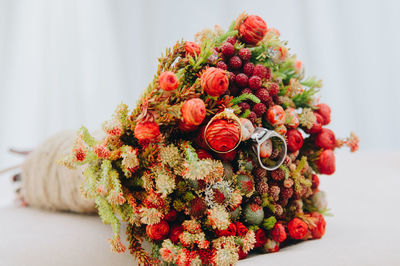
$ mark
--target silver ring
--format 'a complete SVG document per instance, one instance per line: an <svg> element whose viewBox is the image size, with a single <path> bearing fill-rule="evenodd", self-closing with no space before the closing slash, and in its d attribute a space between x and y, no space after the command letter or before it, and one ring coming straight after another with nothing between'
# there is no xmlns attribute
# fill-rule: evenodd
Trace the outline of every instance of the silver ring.
<svg viewBox="0 0 400 266"><path fill-rule="evenodd" d="M253 147L252 147L258 158L259 165L263 168L267 170L271 171L275 170L280 167L284 161L287 154L287 146L286 141L281 135L276 132L275 131L266 129L266 128L265 128L260 127L256 128L250 139L254 142ZM261 144L273 137L279 138L281 140L281 144L282 150L280 153L280 155L276 165L271 167L265 166L262 162L260 154L261 148Z"/></svg>

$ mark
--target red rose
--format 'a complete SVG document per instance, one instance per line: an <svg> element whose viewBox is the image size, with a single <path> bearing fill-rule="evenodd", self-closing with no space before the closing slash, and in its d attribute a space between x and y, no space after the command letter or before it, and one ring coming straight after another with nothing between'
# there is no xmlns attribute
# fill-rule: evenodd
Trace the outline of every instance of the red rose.
<svg viewBox="0 0 400 266"><path fill-rule="evenodd" d="M282 107L279 105L274 105L267 110L267 116L266 114L267 119L271 125L275 126L276 125L281 125L285 123L286 118L286 114Z"/></svg>
<svg viewBox="0 0 400 266"><path fill-rule="evenodd" d="M313 174L312 177L312 189L318 189L320 181L318 176L315 174Z"/></svg>
<svg viewBox="0 0 400 266"><path fill-rule="evenodd" d="M314 112L314 116L316 117L316 121L315 122L311 128L306 131L311 134L319 133L321 130L324 122L324 118L319 114L320 113Z"/></svg>
<svg viewBox="0 0 400 266"><path fill-rule="evenodd" d="M246 226L245 226L240 222L235 222L237 234L239 236L245 236L247 234L248 230Z"/></svg>
<svg viewBox="0 0 400 266"><path fill-rule="evenodd" d="M254 45L256 44L263 39L267 31L267 27L266 23L263 19L258 16L254 15L249 15L242 23L239 27L239 33L241 36L242 40L248 44L252 44Z"/></svg>
<svg viewBox="0 0 400 266"><path fill-rule="evenodd" d="M254 247L256 248L261 247L267 242L267 237L265 233L262 229L259 229L255 232L256 242Z"/></svg>
<svg viewBox="0 0 400 266"><path fill-rule="evenodd" d="M213 159L212 155L203 149L198 149L196 152L199 159Z"/></svg>
<svg viewBox="0 0 400 266"><path fill-rule="evenodd" d="M288 223L287 227L289 234L289 235L291 238L299 240L304 238L307 235L308 231L308 227L306 223L300 219L298 218L294 218Z"/></svg>
<svg viewBox="0 0 400 266"><path fill-rule="evenodd" d="M192 56L193 57L196 55L194 54L199 55L201 50L201 49L199 45L197 43L188 41L185 44L185 49L186 53Z"/></svg>
<svg viewBox="0 0 400 266"><path fill-rule="evenodd" d="M248 254L248 251L247 253L243 252L242 246L241 248L240 246L238 250L239 260L241 260L247 258Z"/></svg>
<svg viewBox="0 0 400 266"><path fill-rule="evenodd" d="M216 119L209 125L207 129L204 133L205 134L205 138L208 144L214 151L221 152L227 152L233 149L238 143L240 141L241 127L237 125L238 124L233 121L222 119Z"/></svg>
<svg viewBox="0 0 400 266"><path fill-rule="evenodd" d="M311 232L312 236L314 239L318 239L322 237L324 235L325 231L326 223L323 216L319 213L317 212L313 212L312 214L311 212L311 217L312 217L316 225L316 226L311 228Z"/></svg>
<svg viewBox="0 0 400 266"><path fill-rule="evenodd" d="M146 232L150 239L158 241L166 238L169 232L169 227L168 223L164 220L163 220L157 224L151 225L147 225L146 228Z"/></svg>
<svg viewBox="0 0 400 266"><path fill-rule="evenodd" d="M229 84L229 80L227 76L225 71L221 69L213 67L210 67L202 74L201 79L201 86L208 95L213 96L219 96L225 93L225 92L228 88Z"/></svg>
<svg viewBox="0 0 400 266"><path fill-rule="evenodd" d="M170 71L168 71L161 73L161 75L159 77L159 85L162 90L166 91L170 91L175 90L178 86L178 80L175 74L176 73L174 73Z"/></svg>
<svg viewBox="0 0 400 266"><path fill-rule="evenodd" d="M320 108L315 111L318 113L323 117L323 125L326 125L330 123L331 117L331 111L330 107L326 104L324 103L322 103L316 106Z"/></svg>
<svg viewBox="0 0 400 266"><path fill-rule="evenodd" d="M315 144L320 147L324 149L331 149L333 150L336 146L336 141L334 133L332 130L325 128L323 128L320 133L316 136L315 140Z"/></svg>
<svg viewBox="0 0 400 266"><path fill-rule="evenodd" d="M164 214L164 219L170 222L175 220L177 216L177 212L173 209L171 209L165 216Z"/></svg>
<svg viewBox="0 0 400 266"><path fill-rule="evenodd" d="M287 132L287 146L289 150L289 151L294 152L298 151L302 146L304 142L303 136L302 135L299 131L295 129L292 129Z"/></svg>
<svg viewBox="0 0 400 266"><path fill-rule="evenodd" d="M236 228L235 224L231 223L230 223L227 229L223 230L218 230L217 228L216 233L218 237L225 236L235 236L236 234Z"/></svg>
<svg viewBox="0 0 400 266"><path fill-rule="evenodd" d="M206 115L206 108L204 102L199 98L193 98L189 100L188 100L182 105L181 110L182 116L184 123L190 126L195 125L193 126L197 126L200 125L203 121Z"/></svg>
<svg viewBox="0 0 400 266"><path fill-rule="evenodd" d="M170 231L169 238L174 244L177 244L179 241L179 237L184 230L182 225L176 225L172 226Z"/></svg>
<svg viewBox="0 0 400 266"><path fill-rule="evenodd" d="M150 122L148 121L143 123L139 123L135 126L134 133L135 137L139 140L141 141L152 140L156 138L160 133L158 124L154 122Z"/></svg>
<svg viewBox="0 0 400 266"><path fill-rule="evenodd" d="M335 156L333 151L331 150L326 150L322 151L317 160L316 163L318 170L321 174L325 174L330 175L334 173L336 168L335 165Z"/></svg>
<svg viewBox="0 0 400 266"><path fill-rule="evenodd" d="M284 227L281 223L277 223L274 226L273 230L272 228L272 236L273 240L280 243L284 241L287 237L287 235Z"/></svg>

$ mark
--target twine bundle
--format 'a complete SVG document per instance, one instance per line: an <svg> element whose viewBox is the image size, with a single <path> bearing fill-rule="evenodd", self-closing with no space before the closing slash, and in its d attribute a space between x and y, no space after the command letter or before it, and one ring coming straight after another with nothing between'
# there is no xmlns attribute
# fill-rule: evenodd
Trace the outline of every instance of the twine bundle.
<svg viewBox="0 0 400 266"><path fill-rule="evenodd" d="M28 155L22 166L21 178L22 180L22 187L21 191L24 199L30 206L55 211L68 211L91 214L96 212L95 206L94 202L86 199L81 195L80 186L83 178L82 173L82 169L71 170L57 164L56 160L60 158L64 154L70 152L74 140L76 136L76 132L72 131L63 131L46 140L44 143Z"/></svg>

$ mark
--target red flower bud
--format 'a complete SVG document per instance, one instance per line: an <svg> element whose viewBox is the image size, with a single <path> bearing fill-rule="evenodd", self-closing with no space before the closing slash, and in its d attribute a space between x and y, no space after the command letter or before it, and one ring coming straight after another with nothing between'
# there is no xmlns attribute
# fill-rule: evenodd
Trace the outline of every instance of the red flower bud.
<svg viewBox="0 0 400 266"><path fill-rule="evenodd" d="M326 125L330 123L331 119L331 111L330 107L326 104L324 103L322 103L316 106L320 108L315 111L318 113L323 117L324 121L323 120L323 125Z"/></svg>
<svg viewBox="0 0 400 266"><path fill-rule="evenodd" d="M336 168L335 165L335 156L332 150L325 150L323 151L322 151L317 160L316 163L318 170L321 174L325 174L330 175L334 173Z"/></svg>
<svg viewBox="0 0 400 266"><path fill-rule="evenodd" d="M294 152L298 151L302 146L304 142L303 136L302 135L299 131L295 129L292 129L287 132L287 146L289 150L289 151Z"/></svg>
<svg viewBox="0 0 400 266"><path fill-rule="evenodd" d="M161 75L159 77L159 85L162 90L166 91L170 91L175 90L178 86L178 80L175 74L176 73L174 73L170 71L168 71L161 73Z"/></svg>
<svg viewBox="0 0 400 266"><path fill-rule="evenodd" d="M241 260L247 258L248 254L248 251L247 253L243 252L242 246L241 248L240 246L238 250L239 260Z"/></svg>
<svg viewBox="0 0 400 266"><path fill-rule="evenodd" d="M248 231L247 227L242 224L244 223L239 222L235 222L237 235L240 236L244 236L246 235Z"/></svg>
<svg viewBox="0 0 400 266"><path fill-rule="evenodd" d="M217 236L221 237L222 236L235 236L236 234L236 228L235 224L231 223L230 224L227 229L223 230L218 230L217 228L216 232Z"/></svg>
<svg viewBox="0 0 400 266"><path fill-rule="evenodd" d="M321 214L317 212L313 212L312 214L311 212L311 217L312 217L316 225L316 226L311 228L311 232L312 236L314 239L318 239L322 237L323 236L325 232L326 222Z"/></svg>
<svg viewBox="0 0 400 266"><path fill-rule="evenodd" d="M188 100L182 105L181 110L183 120L186 125L192 126L196 126L200 125L203 121L205 117L206 113L206 108L204 102L199 98L194 98L189 100Z"/></svg>
<svg viewBox="0 0 400 266"><path fill-rule="evenodd" d="M261 229L259 229L255 232L256 242L254 246L255 248L262 247L267 241L267 237L263 229L259 228Z"/></svg>
<svg viewBox="0 0 400 266"><path fill-rule="evenodd" d="M298 218L294 218L289 222L287 226L289 234L289 235L291 238L299 240L304 238L307 235L308 231L308 227L306 223Z"/></svg>
<svg viewBox="0 0 400 266"><path fill-rule="evenodd" d="M225 71L221 69L213 67L210 67L202 74L201 79L201 86L208 95L213 96L219 96L225 93L225 92L228 88L229 84L229 80L227 76Z"/></svg>
<svg viewBox="0 0 400 266"><path fill-rule="evenodd" d="M193 57L194 57L196 53L196 55L199 55L201 50L200 46L197 43L188 41L185 44L185 48L186 54L187 54Z"/></svg>
<svg viewBox="0 0 400 266"><path fill-rule="evenodd" d="M280 223L276 223L272 230L272 236L273 240L280 243L284 241L287 237L287 235L284 226Z"/></svg>
<svg viewBox="0 0 400 266"><path fill-rule="evenodd" d="M173 209L171 209L164 217L164 219L170 222L175 220L177 217L177 212Z"/></svg>
<svg viewBox="0 0 400 266"><path fill-rule="evenodd" d="M315 140L315 144L320 147L324 149L331 149L333 150L336 146L336 141L335 136L332 130L325 128L323 128L320 133L316 136Z"/></svg>
<svg viewBox="0 0 400 266"><path fill-rule="evenodd" d="M152 122L148 121L147 122L139 123L135 126L134 133L135 137L139 140L141 141L152 140L156 138L160 133L158 124L156 122Z"/></svg>
<svg viewBox="0 0 400 266"><path fill-rule="evenodd" d="M178 128L183 132L192 132L199 128L198 127L197 125L191 125L184 123L186 122L180 121L178 123Z"/></svg>
<svg viewBox="0 0 400 266"><path fill-rule="evenodd" d="M249 44L253 44L254 45L256 44L263 39L267 31L267 27L266 23L263 19L258 16L254 15L249 15L243 22L239 27L239 34L240 34L243 41Z"/></svg>
<svg viewBox="0 0 400 266"><path fill-rule="evenodd" d="M172 226L170 231L169 238L174 244L177 244L179 241L179 237L184 230L182 225L176 225Z"/></svg>
<svg viewBox="0 0 400 266"><path fill-rule="evenodd" d="M169 232L169 226L167 222L163 220L157 224L151 225L147 225L146 228L146 232L150 239L158 241L166 238Z"/></svg>

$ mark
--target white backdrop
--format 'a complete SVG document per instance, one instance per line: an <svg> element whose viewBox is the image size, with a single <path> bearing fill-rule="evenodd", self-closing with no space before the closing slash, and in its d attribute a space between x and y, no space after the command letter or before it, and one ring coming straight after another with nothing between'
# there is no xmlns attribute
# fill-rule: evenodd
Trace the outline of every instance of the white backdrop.
<svg viewBox="0 0 400 266"><path fill-rule="evenodd" d="M52 0L0 0L0 168L17 159L5 153L8 147L33 148L47 137L62 129L76 129L83 124L92 129L98 128L102 122L110 117L116 105L122 101L132 106L155 72L158 57L165 48L182 38L191 40L197 31L218 24L226 28L234 18L243 11L259 15L265 19L268 25L280 30L282 38L289 40L289 45L303 62L308 74L317 76L323 79L322 101L329 103L333 110L333 121L330 127L340 136L345 137L352 130L357 132L361 139L361 150L374 152L400 150L399 123L400 88L399 84L400 38L398 31L400 24L400 2L387 0L355 1L346 0L284 1L214 1L198 1Z"/></svg>

